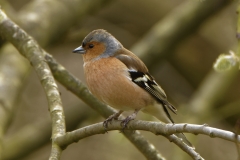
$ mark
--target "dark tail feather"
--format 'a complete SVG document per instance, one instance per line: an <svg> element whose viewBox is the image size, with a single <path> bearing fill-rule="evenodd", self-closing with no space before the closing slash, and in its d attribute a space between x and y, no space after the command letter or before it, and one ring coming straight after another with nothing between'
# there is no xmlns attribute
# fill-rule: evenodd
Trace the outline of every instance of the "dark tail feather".
<svg viewBox="0 0 240 160"><path fill-rule="evenodd" d="M167 105L165 102L165 106L163 103L163 108L166 114L172 123L174 124L174 122L169 113L166 107L166 106L172 111L176 114L176 110L177 112L176 108L167 101ZM173 134L175 135L179 138L182 139L183 142L194 149L196 148L187 140L186 136L182 133L175 133L177 134Z"/></svg>
<svg viewBox="0 0 240 160"><path fill-rule="evenodd" d="M158 104L160 105L156 105L151 107L147 107L142 110L142 111L151 115L152 115L158 119L162 122L167 123L171 123L169 124L173 123L174 125L174 122L169 113L166 106L163 104ZM190 147L194 148L195 150L195 148L187 139L183 133L175 133L177 134L173 134L175 135L179 138L183 140L182 141Z"/></svg>
<svg viewBox="0 0 240 160"><path fill-rule="evenodd" d="M163 105L169 108L174 114L178 114L176 113L177 111L177 110L171 103L166 100L165 100L161 102L163 103Z"/></svg>
<svg viewBox="0 0 240 160"><path fill-rule="evenodd" d="M175 133L177 134L173 134L176 135L178 138L182 139L183 142L194 149L196 148L187 140L186 136L182 133Z"/></svg>

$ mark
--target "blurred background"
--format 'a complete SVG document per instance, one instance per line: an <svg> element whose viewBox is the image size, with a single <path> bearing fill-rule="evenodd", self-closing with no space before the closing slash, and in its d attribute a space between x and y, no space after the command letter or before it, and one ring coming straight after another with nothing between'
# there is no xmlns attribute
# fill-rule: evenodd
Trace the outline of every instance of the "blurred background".
<svg viewBox="0 0 240 160"><path fill-rule="evenodd" d="M93 1L83 2L83 6L78 4L71 8L73 1L69 2L62 0L57 2L46 0L23 0L19 1L11 0L0 0L1 8L15 21L39 42L41 46L69 71L85 83L82 67L83 63L81 55L73 54L72 50L81 45L82 39L92 30L101 28L106 30L116 37L125 47L139 56L147 65L151 73L167 94L169 101L173 103L178 110L178 115L171 115L176 123L184 123L207 124L214 127L235 132L237 122L240 116L240 102L239 98L240 92L239 75L237 70L232 70L226 73L216 73L213 69L213 65L218 56L223 53L229 53L229 50L237 51L236 27L238 18L236 12L239 1L223 0L213 0L209 1L201 0L148 0L137 0L125 1L121 0L97 2ZM8 125L3 142L5 148L3 154L4 160L10 159L35 160L48 159L51 149L51 126L46 97L35 72L31 68L28 61L22 64L27 65L26 70L23 74L13 103L14 111L11 115L11 121ZM106 134L89 137L69 146L62 154L62 160L70 160L85 159L94 160L98 159L113 160L144 160L145 158L118 130ZM66 112L67 127L68 131L95 123L104 121L102 117L65 88L59 84L63 105ZM224 140L201 135L185 134L195 146L198 153L207 160L236 160L238 156L236 144ZM185 159L192 159L176 146L163 137L145 132L141 132L160 152L167 159ZM21 139L21 134L39 132L45 135L43 139L37 136L28 137L27 141L32 141L31 150L20 152L26 145ZM8 52L17 52L4 40L1 44L1 54ZM140 113L136 119L149 120L156 120L150 116ZM12 65L6 66L11 70L15 69ZM1 94L8 93L0 89ZM52 11L55 16L50 17ZM93 6L89 9L85 9L89 6ZM67 16L71 17L66 20Z"/></svg>

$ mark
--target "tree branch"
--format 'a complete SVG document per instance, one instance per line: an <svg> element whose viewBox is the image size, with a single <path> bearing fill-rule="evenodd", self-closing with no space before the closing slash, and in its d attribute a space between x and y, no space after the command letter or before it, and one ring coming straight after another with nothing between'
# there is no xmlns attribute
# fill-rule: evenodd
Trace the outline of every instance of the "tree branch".
<svg viewBox="0 0 240 160"><path fill-rule="evenodd" d="M169 140L173 142L190 155L192 158L197 159L201 159L199 154L194 151L191 147L189 147L182 142L179 138L172 136L172 134L177 133L183 133L202 134L207 135L212 138L216 138L215 137L223 139L234 142L238 144L240 144L240 135L238 135L232 132L210 127L206 125L183 124L166 124L159 122L151 122L138 120L134 120L129 123L127 128L125 129L128 130L142 130L151 132L157 135L162 135L169 139ZM95 124L70 132L66 133L66 135L60 136L56 139L56 141L60 146L65 147L74 142L76 142L83 138L91 136L97 134L103 134L107 131L118 130L122 130L121 121L113 121L112 123L106 130L102 127L103 123L99 123Z"/></svg>
<svg viewBox="0 0 240 160"><path fill-rule="evenodd" d="M36 72L40 80L46 94L48 102L50 112L52 120L52 140L53 138L52 149L50 159L60 159L61 149L54 143L54 139L59 136L65 134L65 122L63 109L62 104L58 90L57 85L55 82L50 70L43 56L43 51L33 39L29 36L20 28L14 23L0 10L0 25L1 35L9 41L18 49L21 54L29 60Z"/></svg>
<svg viewBox="0 0 240 160"><path fill-rule="evenodd" d="M139 130L148 131L153 133L157 135L169 135L177 133L183 133L202 134L207 135L212 138L219 138L224 139L228 141L239 143L240 143L240 135L235 136L237 135L235 133L228 131L215 128L209 126L205 124L204 125L188 124L165 124L161 122L155 122L138 120L134 120L134 121L129 122L128 127L125 129L130 130ZM98 123L93 125L82 128L79 129L71 132L65 133L67 134L63 136L59 136L56 141L61 146L66 146L81 139L83 138L81 137L87 137L95 134L92 133L105 133L104 127L102 127L102 123ZM117 130L122 130L121 121L114 121L110 124L106 131ZM95 126L96 128L93 127Z"/></svg>
<svg viewBox="0 0 240 160"><path fill-rule="evenodd" d="M169 135L171 135L175 133L183 133L202 134L206 135L212 138L219 138L239 144L240 144L240 135L238 135L232 132L210 127L207 125L184 124L166 124L159 122L151 122L138 120L134 120L129 123L127 128L125 129L128 130L142 130L151 132L157 135L161 135L165 136L171 141L172 141L179 146L193 158L198 159L197 157L201 157L196 152L189 147L185 146L184 145L182 141L179 141L179 138L175 138L171 136L169 138ZM106 131L103 127L102 128L103 123L99 123L95 124L70 132L66 133L66 135L58 137L56 141L60 146L65 147L74 142L76 142L83 138L91 136L97 134L103 134L107 131L118 130L122 130L121 121L113 121L111 125L110 124Z"/></svg>
<svg viewBox="0 0 240 160"><path fill-rule="evenodd" d="M183 143L181 139L180 139L174 135L162 135L169 139L169 141L174 143L178 146L190 156L195 160L203 160L205 159L201 157L199 153L198 154L195 150L184 143ZM177 157L176 155L175 157Z"/></svg>

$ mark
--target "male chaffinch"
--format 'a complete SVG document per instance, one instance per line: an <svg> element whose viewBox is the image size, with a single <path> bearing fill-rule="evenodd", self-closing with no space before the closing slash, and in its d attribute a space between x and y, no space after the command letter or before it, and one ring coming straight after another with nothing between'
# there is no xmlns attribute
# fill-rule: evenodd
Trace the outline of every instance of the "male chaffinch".
<svg viewBox="0 0 240 160"><path fill-rule="evenodd" d="M168 111L168 109L176 114L176 109L172 104L168 102L167 97L163 89L158 85L154 79L149 73L147 68L143 62L133 53L125 48L123 46L116 38L106 31L102 29L98 29L89 33L84 39L81 46L72 51L75 53L79 53L83 55L85 77L89 89L93 95L103 102L119 110L119 111L104 121L104 127L108 127L108 122L118 118L123 111L132 110L135 112L122 121L123 126L126 127L129 121L134 119L140 110L152 115L161 121L167 123L174 123ZM182 139L187 145L192 146L191 144L182 133L176 134L175 135Z"/></svg>

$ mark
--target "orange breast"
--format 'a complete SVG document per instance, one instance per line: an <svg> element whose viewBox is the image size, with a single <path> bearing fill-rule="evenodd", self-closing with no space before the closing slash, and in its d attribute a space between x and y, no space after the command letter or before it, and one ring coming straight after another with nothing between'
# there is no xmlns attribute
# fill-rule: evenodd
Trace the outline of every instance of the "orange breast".
<svg viewBox="0 0 240 160"><path fill-rule="evenodd" d="M103 59L90 62L86 63L84 66L85 75L88 87L91 92L95 96L100 100L117 109L126 110L139 109L153 104L154 100L150 94L140 87L131 81L128 77L128 69L122 62L115 58L101 58Z"/></svg>

